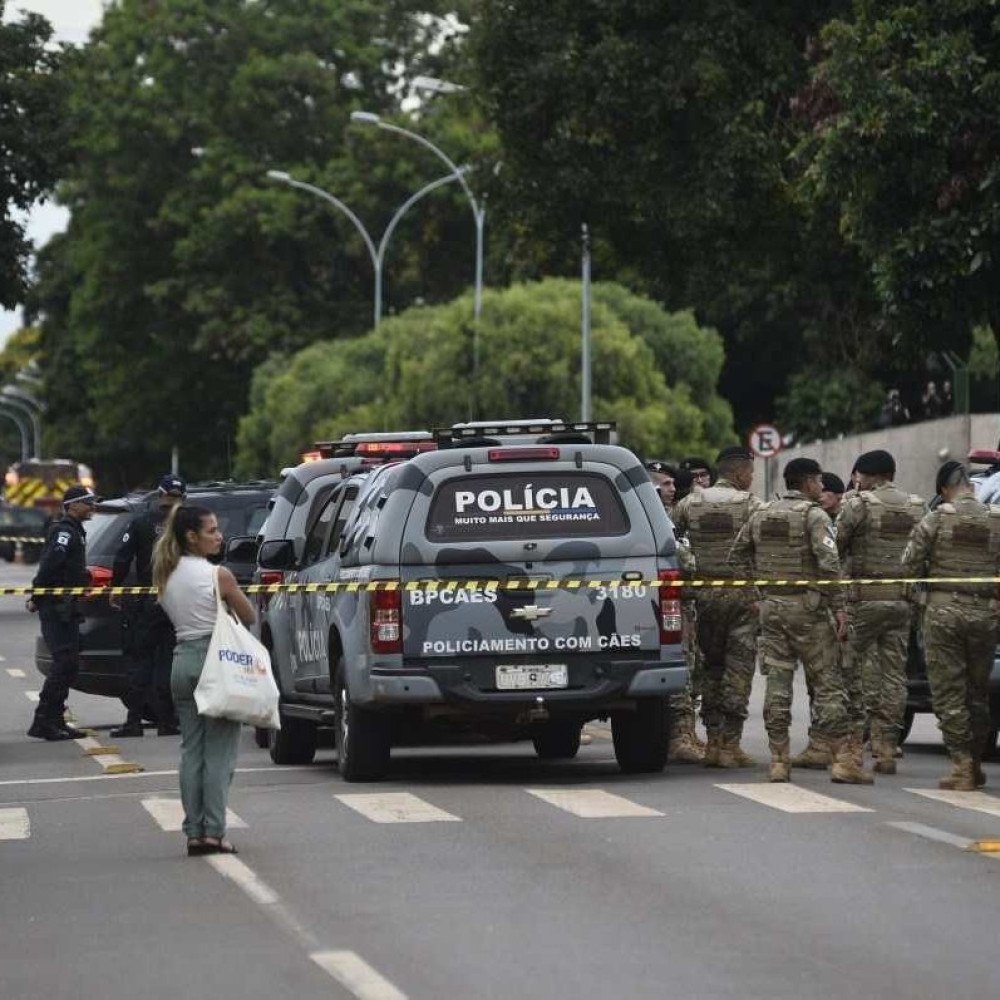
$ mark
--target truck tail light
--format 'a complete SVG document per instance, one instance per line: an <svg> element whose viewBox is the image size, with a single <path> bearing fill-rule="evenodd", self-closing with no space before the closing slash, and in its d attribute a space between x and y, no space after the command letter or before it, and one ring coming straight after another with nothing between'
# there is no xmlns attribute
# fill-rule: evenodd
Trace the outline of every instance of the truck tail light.
<svg viewBox="0 0 1000 1000"><path fill-rule="evenodd" d="M560 456L559 447L510 447L512 448L491 449L488 453L488 461L493 462L510 462L559 460Z"/></svg>
<svg viewBox="0 0 1000 1000"><path fill-rule="evenodd" d="M680 570L661 570L658 574L659 581L660 645L672 645L680 643L682 639L681 574Z"/></svg>
<svg viewBox="0 0 1000 1000"><path fill-rule="evenodd" d="M284 572L276 570L261 570L259 574L259 585L266 586L281 584L284 580ZM257 600L258 608L262 611L266 611L274 595L262 592L257 592Z"/></svg>
<svg viewBox="0 0 1000 1000"><path fill-rule="evenodd" d="M393 654L402 652L402 606L400 590L377 590L369 595L370 636L372 652L379 654Z"/></svg>
<svg viewBox="0 0 1000 1000"><path fill-rule="evenodd" d="M97 588L109 587L112 581L113 573L111 569L101 566L88 566L87 568L90 579L90 587Z"/></svg>

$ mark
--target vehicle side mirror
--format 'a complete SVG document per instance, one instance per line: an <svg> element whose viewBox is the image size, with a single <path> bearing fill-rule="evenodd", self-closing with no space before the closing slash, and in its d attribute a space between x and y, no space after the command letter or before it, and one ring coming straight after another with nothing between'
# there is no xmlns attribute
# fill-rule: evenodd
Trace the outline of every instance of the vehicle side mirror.
<svg viewBox="0 0 1000 1000"><path fill-rule="evenodd" d="M252 563L256 561L258 547L257 540L250 536L237 536L228 540L225 551L226 562Z"/></svg>
<svg viewBox="0 0 1000 1000"><path fill-rule="evenodd" d="M278 539L263 542L257 555L257 562L261 569L284 570L293 570L297 564L297 557L292 539Z"/></svg>

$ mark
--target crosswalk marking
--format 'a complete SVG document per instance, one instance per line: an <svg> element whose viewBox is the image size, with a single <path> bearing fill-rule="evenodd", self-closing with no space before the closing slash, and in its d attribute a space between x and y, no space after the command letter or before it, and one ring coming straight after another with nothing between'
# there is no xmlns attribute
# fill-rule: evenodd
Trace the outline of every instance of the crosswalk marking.
<svg viewBox="0 0 1000 1000"><path fill-rule="evenodd" d="M14 840L27 839L30 835L30 821L26 808L0 808L0 840Z"/></svg>
<svg viewBox="0 0 1000 1000"><path fill-rule="evenodd" d="M78 738L74 742L89 756L98 763L104 772L110 774L143 771L142 766L125 760L116 752L117 748L107 747L91 736Z"/></svg>
<svg viewBox="0 0 1000 1000"><path fill-rule="evenodd" d="M353 794L337 794L335 798L357 812L376 823L462 822L460 818L445 811L429 803L410 793L357 793Z"/></svg>
<svg viewBox="0 0 1000 1000"><path fill-rule="evenodd" d="M7 668L6 671L9 676L13 678L25 678L26 674L24 670L19 668Z"/></svg>
<svg viewBox="0 0 1000 1000"><path fill-rule="evenodd" d="M142 806L165 832L176 832L182 830L183 816L183 808L181 803L178 799L155 798L142 799ZM246 829L247 825L242 819L230 810L227 810L226 819L227 829Z"/></svg>
<svg viewBox="0 0 1000 1000"><path fill-rule="evenodd" d="M663 813L600 789L529 789L528 793L573 815L583 818L651 817L662 817Z"/></svg>
<svg viewBox="0 0 1000 1000"><path fill-rule="evenodd" d="M37 691L25 691L24 694L28 701L34 703L39 703L40 693Z"/></svg>
<svg viewBox="0 0 1000 1000"><path fill-rule="evenodd" d="M814 792L791 783L746 783L744 784L717 784L715 787L775 809L788 813L867 813L875 810Z"/></svg>
<svg viewBox="0 0 1000 1000"><path fill-rule="evenodd" d="M360 1000L406 1000L406 995L385 978L353 951L326 951L310 954L311 960L328 973Z"/></svg>
<svg viewBox="0 0 1000 1000"><path fill-rule="evenodd" d="M1000 798L995 797L979 791L955 791L931 789L923 789L907 788L906 791L926 798L944 803L955 807L979 812L1000 817Z"/></svg>

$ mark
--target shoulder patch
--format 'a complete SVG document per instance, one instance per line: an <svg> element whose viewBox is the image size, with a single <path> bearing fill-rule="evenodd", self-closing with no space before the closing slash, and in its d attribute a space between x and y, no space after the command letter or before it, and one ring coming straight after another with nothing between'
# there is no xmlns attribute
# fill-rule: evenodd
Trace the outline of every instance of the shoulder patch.
<svg viewBox="0 0 1000 1000"><path fill-rule="evenodd" d="M69 544L71 536L69 532L61 531L56 536L55 545L65 546Z"/></svg>
<svg viewBox="0 0 1000 1000"><path fill-rule="evenodd" d="M823 539L823 545L832 550L835 551L837 550L837 546L833 538L828 536Z"/></svg>
<svg viewBox="0 0 1000 1000"><path fill-rule="evenodd" d="M121 542L123 544L127 543L130 537L130 532L126 531L122 537Z"/></svg>

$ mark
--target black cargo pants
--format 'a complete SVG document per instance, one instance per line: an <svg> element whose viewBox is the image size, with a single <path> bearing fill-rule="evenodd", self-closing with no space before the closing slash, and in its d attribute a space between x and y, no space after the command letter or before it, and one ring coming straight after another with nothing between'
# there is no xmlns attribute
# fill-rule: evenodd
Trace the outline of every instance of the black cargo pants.
<svg viewBox="0 0 1000 1000"><path fill-rule="evenodd" d="M141 723L146 706L154 712L159 725L172 725L176 719L170 688L170 676L175 637L171 622L154 598L143 596L129 602L123 611L123 651L125 655L127 690L124 699L129 723Z"/></svg>
<svg viewBox="0 0 1000 1000"><path fill-rule="evenodd" d="M52 665L41 690L35 716L36 720L43 723L62 723L69 691L79 672L80 660L80 630L74 602L67 602L44 607L39 610L41 633L52 658Z"/></svg>

